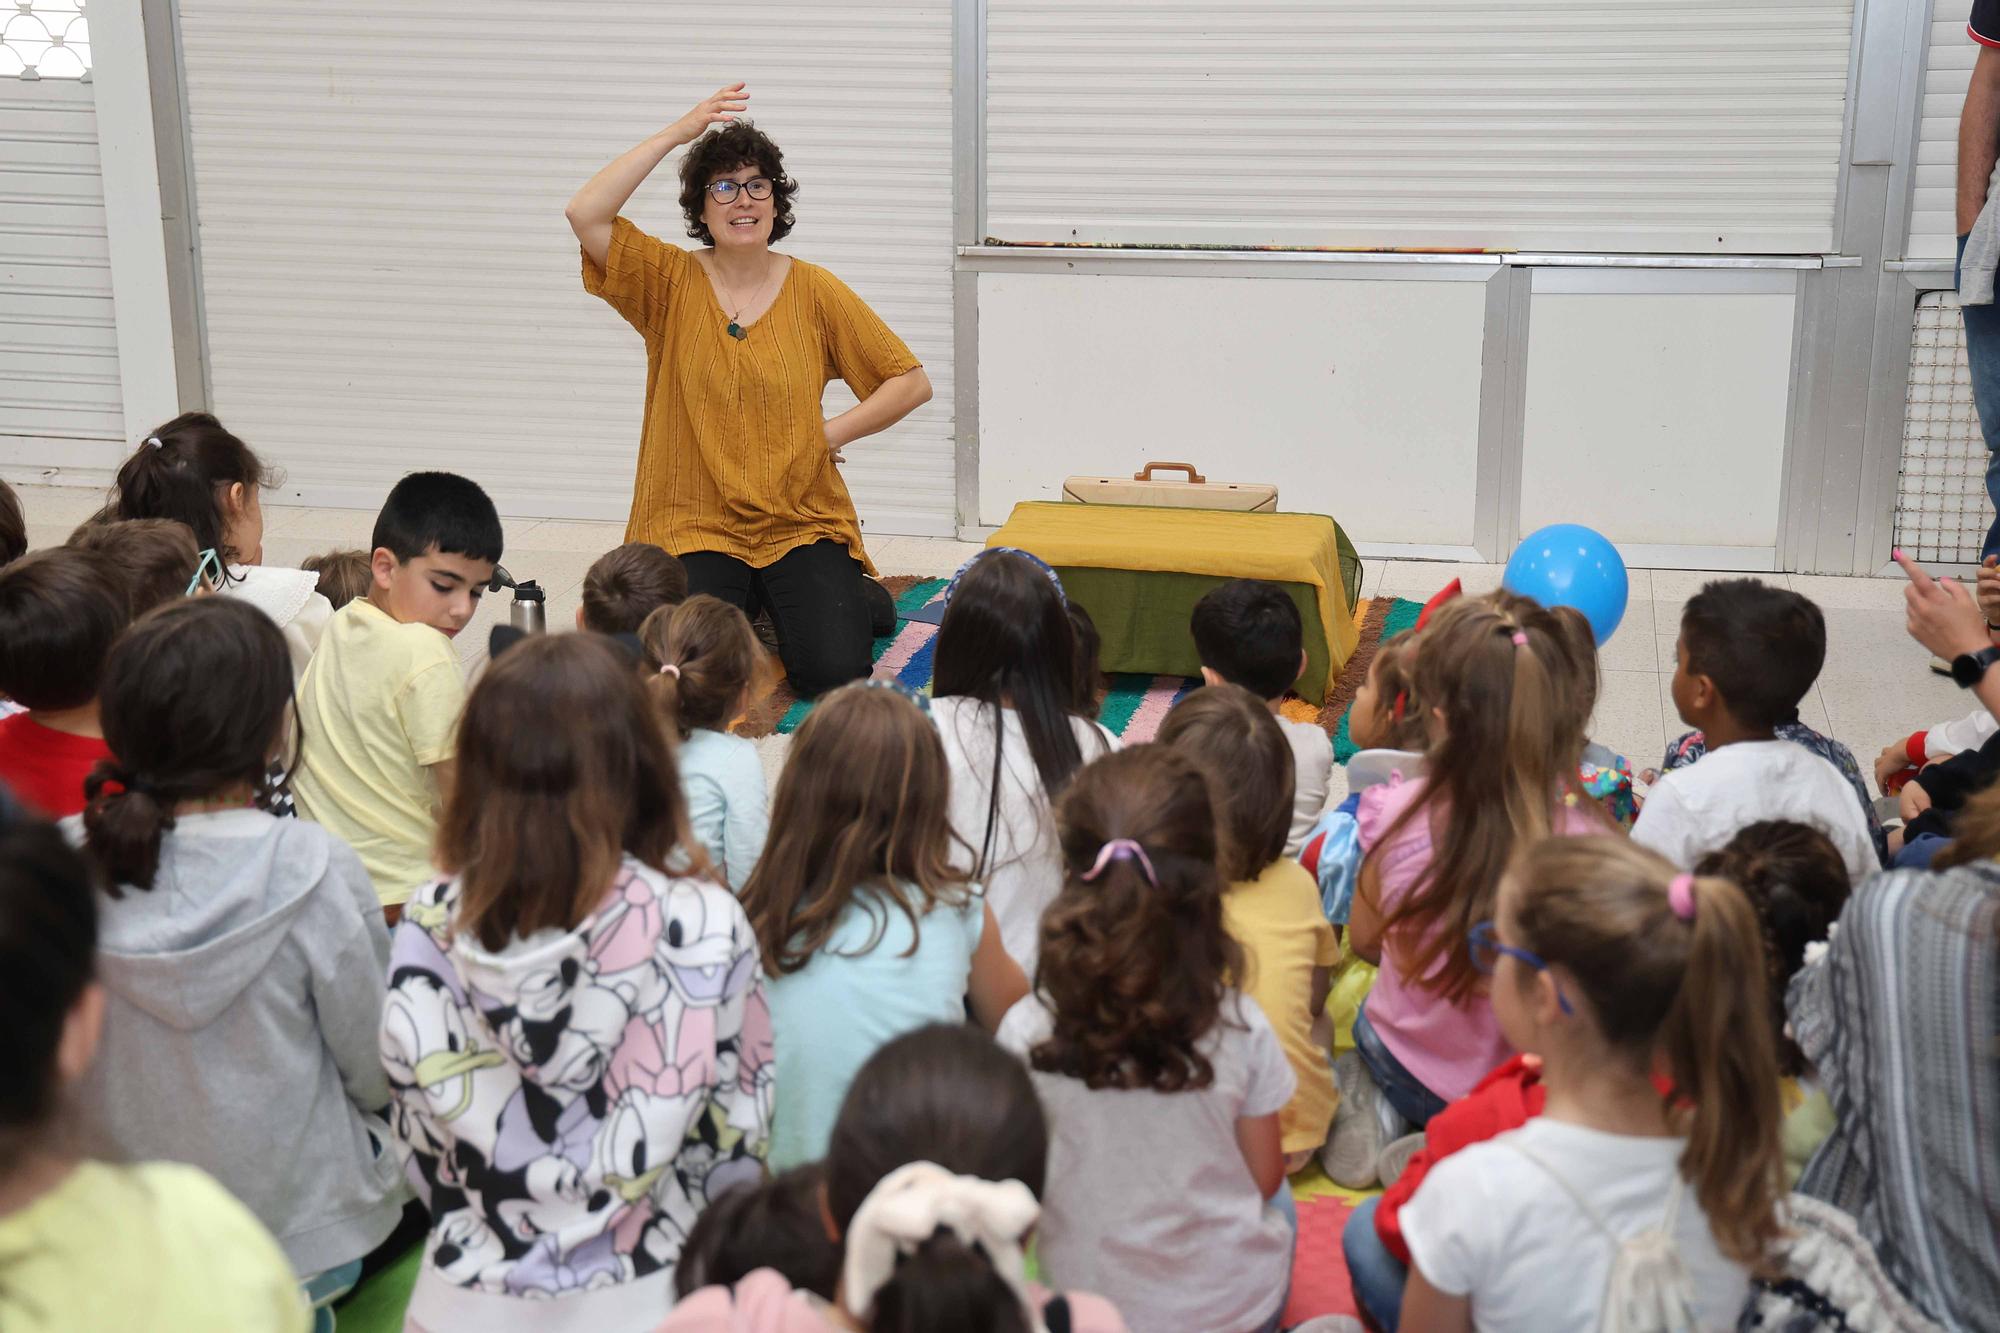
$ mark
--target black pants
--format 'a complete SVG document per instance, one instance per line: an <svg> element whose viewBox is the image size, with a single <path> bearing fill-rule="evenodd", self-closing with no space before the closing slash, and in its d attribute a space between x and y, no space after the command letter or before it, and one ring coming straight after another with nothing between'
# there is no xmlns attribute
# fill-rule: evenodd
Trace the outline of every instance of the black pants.
<svg viewBox="0 0 2000 1333"><path fill-rule="evenodd" d="M690 593L705 593L735 605L753 618L760 609L768 609L780 639L779 651L790 683L800 697L810 697L871 674L872 644L868 609L863 596L863 569L841 542L823 540L791 551L771 565L758 569L735 557L710 550L681 554Z"/></svg>

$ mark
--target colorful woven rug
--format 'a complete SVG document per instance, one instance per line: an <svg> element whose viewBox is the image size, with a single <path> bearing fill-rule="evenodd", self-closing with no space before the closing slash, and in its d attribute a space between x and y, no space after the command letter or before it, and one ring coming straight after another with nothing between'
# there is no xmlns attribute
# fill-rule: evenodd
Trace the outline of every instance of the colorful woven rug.
<svg viewBox="0 0 2000 1333"><path fill-rule="evenodd" d="M1346 736L1346 714L1381 641L1413 626L1421 604L1400 598L1361 599L1354 613L1361 637L1355 653L1345 665L1328 699L1322 705L1289 695L1279 705L1285 717L1321 725L1333 736L1336 756L1343 764L1354 751ZM1191 678L1122 674L1110 676L1098 720L1128 744L1151 740L1172 704L1201 682ZM875 678L897 680L928 695L931 685L936 626L900 619L894 633L874 641ZM810 711L810 703L799 699L782 679L735 729L740 736L755 737L793 732ZM942 596L947 579L896 577L883 580L904 616Z"/></svg>

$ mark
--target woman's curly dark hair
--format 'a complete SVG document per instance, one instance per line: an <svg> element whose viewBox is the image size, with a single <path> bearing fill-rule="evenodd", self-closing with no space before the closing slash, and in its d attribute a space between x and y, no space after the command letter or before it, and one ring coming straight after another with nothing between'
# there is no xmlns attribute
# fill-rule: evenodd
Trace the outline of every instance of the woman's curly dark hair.
<svg viewBox="0 0 2000 1333"><path fill-rule="evenodd" d="M1064 887L1043 916L1036 987L1053 1016L1052 1035L1029 1052L1032 1068L1080 1079L1089 1088L1133 1088L1172 1092L1207 1087L1215 1074L1202 1046L1221 1017L1227 976L1241 973L1241 955L1223 927L1222 882L1216 866L1217 828L1208 785L1192 759L1159 744L1145 744L1106 756L1080 771L1061 798L1057 819L1066 871ZM1123 838L1141 845L1157 878L1156 887L1137 858L1112 860L1095 880L1083 880L1107 842Z"/></svg>
<svg viewBox="0 0 2000 1333"><path fill-rule="evenodd" d="M789 234L796 222L791 204L800 186L784 173L782 152L773 140L745 119L730 122L696 140L680 163L681 189L679 199L687 224L687 235L711 247L715 240L701 217L709 183L749 165L772 181L774 214L770 242L775 244Z"/></svg>

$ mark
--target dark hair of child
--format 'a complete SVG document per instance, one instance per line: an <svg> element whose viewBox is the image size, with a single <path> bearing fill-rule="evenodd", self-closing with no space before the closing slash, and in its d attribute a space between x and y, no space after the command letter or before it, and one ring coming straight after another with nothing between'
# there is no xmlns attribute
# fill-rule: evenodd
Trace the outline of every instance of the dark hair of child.
<svg viewBox="0 0 2000 1333"><path fill-rule="evenodd" d="M1793 1078L1807 1072L1807 1064L1795 1041L1786 1034L1786 992L1791 978L1804 964L1807 945L1826 938L1849 898L1850 882L1841 853L1823 833L1807 825L1786 821L1762 821L1745 826L1723 847L1700 858L1694 873L1727 879L1743 890L1758 918L1764 945L1771 1028L1777 1039L1780 1070Z"/></svg>
<svg viewBox="0 0 2000 1333"><path fill-rule="evenodd" d="M342 549L307 557L301 564L300 568L317 576L316 590L327 599L334 610L338 610L357 598L365 597L372 586L373 578L369 552L356 549Z"/></svg>
<svg viewBox="0 0 2000 1333"><path fill-rule="evenodd" d="M1357 747L1423 751L1428 744L1427 713L1416 698L1414 672L1420 632L1407 631L1381 643L1370 660L1361 688L1357 692L1349 718L1349 737Z"/></svg>
<svg viewBox="0 0 2000 1333"><path fill-rule="evenodd" d="M237 550L227 542L229 488L240 485L246 505L272 478L255 453L209 413L190 411L156 428L121 467L116 478L115 519L173 519L189 527L199 550L214 549L223 562L225 579L228 565L252 563L258 553Z"/></svg>
<svg viewBox="0 0 2000 1333"><path fill-rule="evenodd" d="M99 681L112 645L129 623L129 599L102 555L64 547L35 552L0 569L0 692L28 710L80 708L98 694Z"/></svg>
<svg viewBox="0 0 2000 1333"><path fill-rule="evenodd" d="M841 1265L841 1250L827 1235L821 1199L827 1173L819 1163L791 1169L756 1185L733 1190L708 1203L689 1232L676 1263L674 1278L677 1297L683 1299L704 1286L732 1286L760 1268L777 1270L796 1289L810 1291L829 1301L834 1298Z"/></svg>
<svg viewBox="0 0 2000 1333"><path fill-rule="evenodd" d="M635 633L654 609L680 604L688 596L687 573L680 560L653 543L628 542L600 556L591 566L582 584L581 601L584 629L606 634Z"/></svg>
<svg viewBox="0 0 2000 1333"><path fill-rule="evenodd" d="M773 182L773 221L769 240L773 245L789 234L796 222L792 204L800 186L784 172L782 153L775 142L746 119L737 119L701 136L687 149L679 168L680 188L679 199L690 236L708 247L715 241L702 217L707 187L714 180L750 166Z"/></svg>
<svg viewBox="0 0 2000 1333"><path fill-rule="evenodd" d="M962 572L935 639L933 694L936 698L967 697L989 706L995 730L986 825L977 852L976 875L986 873L996 834L1004 775L1005 701L1017 718L1044 792L1053 802L1083 763L1082 751L1071 723L1076 691L1075 638L1064 597L1045 569L1009 550L978 555Z"/></svg>
<svg viewBox="0 0 2000 1333"><path fill-rule="evenodd" d="M437 850L441 870L462 877L456 927L492 950L544 930L571 930L600 907L626 853L663 874L673 865L705 872L706 860L689 836L685 806L668 736L628 657L610 638L585 633L530 636L491 663L471 692L459 727L454 777L439 824Z"/></svg>
<svg viewBox="0 0 2000 1333"><path fill-rule="evenodd" d="M954 1173L991 1181L1017 1180L1039 1198L1045 1182L1048 1134L1044 1113L1023 1064L970 1027L933 1025L905 1034L878 1050L854 1077L830 1137L826 1187L827 1206L836 1227L844 1236L864 1201L879 1182L902 1165L925 1160ZM877 1298L869 1327L877 1333L931 1333L939 1328L989 1333L1026 1333L1030 1325L1014 1294L984 1255L942 1228L900 1264Z"/></svg>
<svg viewBox="0 0 2000 1333"><path fill-rule="evenodd" d="M135 620L156 607L185 597L202 557L193 532L183 522L167 519L129 519L102 523L87 523L76 530L68 541L70 548L100 553L124 583L130 617Z"/></svg>
<svg viewBox="0 0 2000 1333"><path fill-rule="evenodd" d="M904 912L918 933L922 918L938 905L964 905L972 891L967 874L953 865L946 762L936 728L915 703L890 689L853 683L822 697L796 734L772 802L769 840L741 894L768 975L777 976L801 970L827 940L857 896L866 894L872 906ZM887 917L878 913L878 937Z"/></svg>
<svg viewBox="0 0 2000 1333"><path fill-rule="evenodd" d="M430 471L407 474L392 488L376 520L371 540L371 550L388 548L400 564L430 552L460 555L479 561L499 562L503 553L504 536L496 508L484 490L468 478L447 472Z"/></svg>
<svg viewBox="0 0 2000 1333"><path fill-rule="evenodd" d="M1074 645L1074 673L1075 685L1072 710L1076 715L1095 720L1100 714L1104 681L1101 666L1101 636L1089 612L1077 603L1067 602L1066 609L1071 623Z"/></svg>
<svg viewBox="0 0 2000 1333"><path fill-rule="evenodd" d="M28 546L25 518L17 495L7 483L0 479L0 566L5 566L25 554Z"/></svg>
<svg viewBox="0 0 2000 1333"><path fill-rule="evenodd" d="M1290 829L1295 782L1295 761L1290 744L1265 702L1240 686L1225 684L1192 691L1169 711L1156 739L1191 758L1209 775L1219 828L1221 849L1217 867L1226 883L1250 881L1283 855Z"/></svg>
<svg viewBox="0 0 2000 1333"><path fill-rule="evenodd" d="M1670 884L1678 872L1669 862L1620 835L1548 838L1529 850L1518 866L1512 924L1522 946L1567 974L1583 1001L1578 1018L1594 1026L1613 1057L1624 1060L1635 1085L1661 1073L1671 1082L1670 1109L1688 1140L1679 1160L1723 1255L1752 1269L1762 1266L1779 1232L1776 1204L1782 1188L1780 1089L1758 917L1744 894L1728 880L1705 876L1692 879L1691 910L1684 918L1670 907ZM1532 984L1533 970L1518 968L1522 985Z"/></svg>
<svg viewBox="0 0 2000 1333"><path fill-rule="evenodd" d="M67 1020L93 978L97 933L97 911L87 867L53 825L24 817L0 798L0 1009L8 1018L0 1027L0 1054L9 1075L0 1081L0 1179L5 1179L36 1149L60 1117L62 1078L57 1062Z"/></svg>
<svg viewBox="0 0 2000 1333"><path fill-rule="evenodd" d="M108 893L120 897L120 885L151 888L163 835L174 826L175 805L241 788L247 799L267 783L270 762L280 748L294 693L289 655L281 633L265 613L246 602L226 596L179 600L143 618L118 640L104 669L99 711L106 742L117 758L100 762L85 784L84 832L87 851L105 873Z"/></svg>
<svg viewBox="0 0 2000 1333"><path fill-rule="evenodd" d="M1712 581L1686 603L1680 630L1687 652L1689 673L1710 678L1730 716L1745 727L1767 730L1796 719L1798 706L1824 667L1827 628L1820 608L1808 598L1790 590L1746 578Z"/></svg>
<svg viewBox="0 0 2000 1333"><path fill-rule="evenodd" d="M1043 916L1036 987L1053 1014L1052 1035L1029 1053L1033 1068L1078 1079L1091 1088L1133 1088L1172 1092L1207 1087L1215 1073L1199 1044L1221 1017L1227 976L1241 973L1242 955L1224 929L1215 813L1208 780L1192 759L1164 745L1147 744L1106 755L1080 773L1056 808L1065 873L1064 886ZM1144 850L1152 873L1135 857L1114 858L1094 880L1084 880L1104 847L1116 838L1134 841Z"/></svg>
<svg viewBox="0 0 2000 1333"><path fill-rule="evenodd" d="M649 689L670 731L685 739L696 728L720 731L727 727L766 667L766 654L747 618L739 608L706 594L698 594L674 605L661 605L646 616L637 630Z"/></svg>
<svg viewBox="0 0 2000 1333"><path fill-rule="evenodd" d="M1266 701L1283 696L1298 680L1303 644L1303 622L1296 605L1282 587L1266 581L1241 579L1222 584L1201 597L1192 613L1191 628L1200 662L1231 683L1242 686Z"/></svg>

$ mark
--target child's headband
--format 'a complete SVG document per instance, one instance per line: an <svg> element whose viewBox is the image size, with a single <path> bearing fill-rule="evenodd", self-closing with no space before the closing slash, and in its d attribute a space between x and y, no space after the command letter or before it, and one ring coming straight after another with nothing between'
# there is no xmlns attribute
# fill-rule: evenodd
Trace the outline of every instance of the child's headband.
<svg viewBox="0 0 2000 1333"><path fill-rule="evenodd" d="M1041 570L1049 580L1063 604L1067 607L1067 599L1060 579L1052 567L1036 555L1016 547L998 546L985 548L967 560L954 575L946 589L943 600L945 605L949 606L963 578L976 564L990 556L1003 553L1019 556Z"/></svg>

